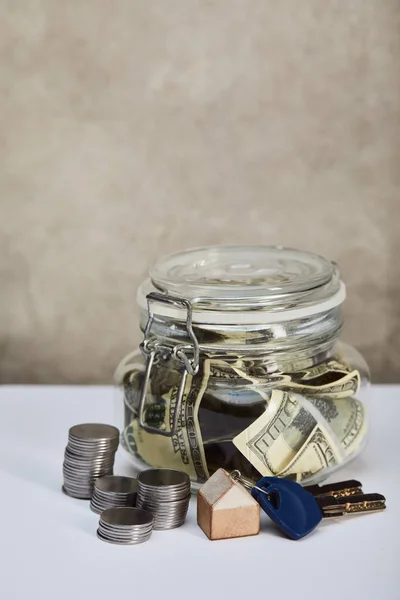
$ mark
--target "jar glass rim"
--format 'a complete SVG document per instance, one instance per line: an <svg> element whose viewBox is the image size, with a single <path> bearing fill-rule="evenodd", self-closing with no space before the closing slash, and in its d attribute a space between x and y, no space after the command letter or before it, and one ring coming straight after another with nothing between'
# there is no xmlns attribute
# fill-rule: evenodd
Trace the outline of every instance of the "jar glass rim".
<svg viewBox="0 0 400 600"><path fill-rule="evenodd" d="M317 254L274 246L213 246L190 250L168 256L160 260L150 272L150 277L139 287L138 302L142 308L146 308L148 294L154 291L164 293L166 297L185 299L192 307L192 319L194 323L249 324L277 322L301 318L333 309L345 300L345 287L340 278L337 266ZM154 302L154 314L181 320L186 320L186 310L175 306Z"/></svg>
<svg viewBox="0 0 400 600"><path fill-rule="evenodd" d="M149 276L155 288L168 294L191 299L202 297L218 299L243 298L270 298L285 294L298 293L321 287L330 282L335 274L336 266L321 256L305 251L277 246L259 245L221 245L195 248L168 255L160 259L150 271Z"/></svg>

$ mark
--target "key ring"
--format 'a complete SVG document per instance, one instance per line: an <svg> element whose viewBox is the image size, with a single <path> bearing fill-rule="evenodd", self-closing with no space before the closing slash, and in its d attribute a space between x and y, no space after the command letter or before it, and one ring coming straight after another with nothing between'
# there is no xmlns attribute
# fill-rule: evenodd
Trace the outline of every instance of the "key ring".
<svg viewBox="0 0 400 600"><path fill-rule="evenodd" d="M236 469L229 473L230 477L235 481L239 482L245 489L251 493L253 489L255 489L261 492L266 495L268 499L270 498L270 494L262 488L259 487L243 477L238 469Z"/></svg>

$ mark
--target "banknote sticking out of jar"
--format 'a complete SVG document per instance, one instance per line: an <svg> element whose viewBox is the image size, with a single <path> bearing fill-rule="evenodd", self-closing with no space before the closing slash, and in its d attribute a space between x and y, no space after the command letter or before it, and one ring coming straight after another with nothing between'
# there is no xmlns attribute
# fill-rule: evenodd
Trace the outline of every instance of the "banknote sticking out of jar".
<svg viewBox="0 0 400 600"><path fill-rule="evenodd" d="M176 468L188 472L194 485L199 486L221 466L228 471L238 469L246 477L255 481L262 475L286 477L305 484L318 483L357 455L364 446L367 430L365 399L370 379L367 364L355 349L338 340L343 325L341 309L345 296L345 288L336 265L317 255L288 248L261 246L219 246L199 248L167 256L157 263L137 292L143 341L138 349L123 359L115 373L123 394L122 444L137 468L156 467Z"/></svg>

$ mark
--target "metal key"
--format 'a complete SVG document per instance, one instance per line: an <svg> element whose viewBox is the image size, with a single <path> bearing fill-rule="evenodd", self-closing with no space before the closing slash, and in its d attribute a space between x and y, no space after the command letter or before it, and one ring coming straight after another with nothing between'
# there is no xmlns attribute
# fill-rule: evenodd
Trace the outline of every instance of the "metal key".
<svg viewBox="0 0 400 600"><path fill-rule="evenodd" d="M350 496L363 494L362 486L361 482L354 480L346 480L346 481L334 483L333 484L305 486L302 488L309 492L316 497L324 496L328 495L337 498L346 497Z"/></svg>
<svg viewBox="0 0 400 600"><path fill-rule="evenodd" d="M308 486L308 489L295 482L274 477L263 477L255 485L241 477L240 472L236 471L230 474L246 487L262 508L280 529L289 537L296 540L306 536L313 531L324 517L342 516L346 514L363 513L386 509L385 498L380 494L362 494L362 488L360 482L354 480L322 486Z"/></svg>
<svg viewBox="0 0 400 600"><path fill-rule="evenodd" d="M329 517L341 516L349 514L358 514L381 511L386 508L386 500L383 495L376 493L353 495L345 497L335 497L327 495L316 498L324 518Z"/></svg>

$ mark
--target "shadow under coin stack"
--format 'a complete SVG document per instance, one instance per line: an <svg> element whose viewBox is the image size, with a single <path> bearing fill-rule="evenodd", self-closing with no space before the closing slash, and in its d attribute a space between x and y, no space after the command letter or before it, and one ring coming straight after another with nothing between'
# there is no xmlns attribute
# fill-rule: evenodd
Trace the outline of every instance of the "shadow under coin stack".
<svg viewBox="0 0 400 600"><path fill-rule="evenodd" d="M136 492L137 484L136 479L129 477L112 475L99 478L96 480L90 506L92 511L99 514L107 509L115 507L133 507L136 503Z"/></svg>
<svg viewBox="0 0 400 600"><path fill-rule="evenodd" d="M137 507L147 510L153 514L154 518L154 530L160 530L171 529L182 526L187 514L190 498L190 477L185 473L177 470L165 469L150 469L140 473L137 478Z"/></svg>
<svg viewBox="0 0 400 600"><path fill-rule="evenodd" d="M110 543L126 545L137 544L147 541L151 535L153 527L153 517L150 512L131 507L119 507L108 509L101 513L97 535L102 540Z"/></svg>
<svg viewBox="0 0 400 600"><path fill-rule="evenodd" d="M70 496L83 499L91 499L96 479L113 474L114 459L119 443L119 430L111 425L91 423L73 426L69 431L68 445L65 450L63 469L64 480L63 491Z"/></svg>

